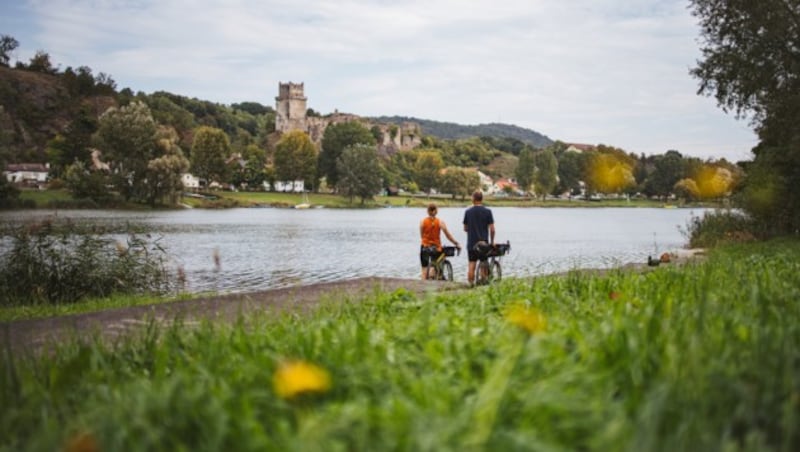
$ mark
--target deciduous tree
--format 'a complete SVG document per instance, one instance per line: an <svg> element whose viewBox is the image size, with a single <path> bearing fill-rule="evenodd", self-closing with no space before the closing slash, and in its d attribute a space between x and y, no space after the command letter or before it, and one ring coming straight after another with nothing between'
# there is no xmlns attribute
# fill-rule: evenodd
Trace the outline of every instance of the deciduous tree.
<svg viewBox="0 0 800 452"><path fill-rule="evenodd" d="M226 162L231 153L231 149L228 135L222 130L217 128L206 126L202 126L196 130L191 151L191 170L193 174L208 184L212 182L227 182L228 170Z"/></svg>
<svg viewBox="0 0 800 452"><path fill-rule="evenodd" d="M430 149L422 149L417 152L417 158L414 166L415 180L419 187L427 193L430 193L431 189L437 186L440 181L440 172L444 165L443 159L438 151Z"/></svg>
<svg viewBox="0 0 800 452"><path fill-rule="evenodd" d="M800 229L800 196L797 189L800 184L800 131L797 126L800 121L800 0L764 0L757 2L714 0L690 0L692 13L699 19L703 41L701 48L702 58L691 72L700 82L699 93L715 96L719 106L740 116L750 116L761 141L753 151L755 158L748 166L748 174L743 193L743 206L750 213L777 232L794 232Z"/></svg>
<svg viewBox="0 0 800 452"><path fill-rule="evenodd" d="M327 186L336 188L338 180L338 158L346 147L353 146L359 144L374 146L376 142L375 138L369 129L357 121L349 121L344 123L332 124L325 129L321 143L321 149L318 159L319 176L326 178Z"/></svg>
<svg viewBox="0 0 800 452"><path fill-rule="evenodd" d="M520 153L517 167L515 173L517 179L517 183L521 190L525 192L529 192L532 184L535 170L534 150L526 146Z"/></svg>
<svg viewBox="0 0 800 452"><path fill-rule="evenodd" d="M19 43L14 37L7 35L2 35L0 38L0 66L8 66L9 64L11 55L14 51L19 45Z"/></svg>
<svg viewBox="0 0 800 452"><path fill-rule="evenodd" d="M442 176L441 181L441 188L443 192L452 194L453 198L459 196L463 201L476 190L480 188L480 179L477 170L457 167L448 167Z"/></svg>
<svg viewBox="0 0 800 452"><path fill-rule="evenodd" d="M120 108L111 108L100 117L98 130L95 136L97 147L103 151L103 155L112 162L113 182L120 194L127 200L133 199L143 201L147 199L146 179L148 162L159 155L155 141L156 125L147 106L139 101Z"/></svg>
<svg viewBox="0 0 800 452"><path fill-rule="evenodd" d="M348 197L351 203L356 195L360 197L362 205L380 191L382 187L380 160L374 145L358 144L345 148L337 161L338 181L338 188L340 193Z"/></svg>
<svg viewBox="0 0 800 452"><path fill-rule="evenodd" d="M546 149L539 152L534 155L535 173L534 171L533 181L536 193L544 199L546 195L551 194L557 185L558 163L552 151Z"/></svg>
<svg viewBox="0 0 800 452"><path fill-rule="evenodd" d="M309 137L305 132L298 130L294 130L284 134L276 145L274 156L274 162L277 179L280 181L291 182L298 180L303 180L306 188L315 185L317 154L315 146Z"/></svg>

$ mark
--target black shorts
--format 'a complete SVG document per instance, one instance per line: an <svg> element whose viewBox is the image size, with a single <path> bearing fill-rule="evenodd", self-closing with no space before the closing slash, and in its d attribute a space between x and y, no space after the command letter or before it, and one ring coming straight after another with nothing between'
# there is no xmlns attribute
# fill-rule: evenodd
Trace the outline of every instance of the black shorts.
<svg viewBox="0 0 800 452"><path fill-rule="evenodd" d="M468 262L474 262L479 260L483 260L488 258L489 251L491 250L491 246L487 242L483 241L479 241L476 245L468 249Z"/></svg>
<svg viewBox="0 0 800 452"><path fill-rule="evenodd" d="M438 251L435 246L428 247L420 246L420 259L421 267L426 267L428 264L428 258L430 257L432 261L436 260L442 253L442 251Z"/></svg>

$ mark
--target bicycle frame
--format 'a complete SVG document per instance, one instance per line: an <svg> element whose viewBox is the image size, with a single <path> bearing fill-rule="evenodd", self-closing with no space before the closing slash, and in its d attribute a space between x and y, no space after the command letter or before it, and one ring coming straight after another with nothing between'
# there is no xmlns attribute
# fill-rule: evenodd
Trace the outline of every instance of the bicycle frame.
<svg viewBox="0 0 800 452"><path fill-rule="evenodd" d="M500 263L501 257L510 252L510 242L507 241L505 244L496 244L488 251L486 255L482 256L478 261L475 278L476 284L480 285L487 284L495 280L499 281L502 277L502 267Z"/></svg>
<svg viewBox="0 0 800 452"><path fill-rule="evenodd" d="M441 280L448 280L452 281L452 266L447 257L454 254L452 250L457 249L454 247L443 247L442 252L435 259L428 253L428 263L426 267L426 275L428 279ZM445 273L445 267L450 269ZM431 277L431 270L435 273Z"/></svg>

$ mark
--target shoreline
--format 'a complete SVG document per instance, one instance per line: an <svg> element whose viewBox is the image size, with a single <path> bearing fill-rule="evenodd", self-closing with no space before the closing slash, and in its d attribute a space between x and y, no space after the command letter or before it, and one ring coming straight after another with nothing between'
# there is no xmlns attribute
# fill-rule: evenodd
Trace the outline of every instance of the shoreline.
<svg viewBox="0 0 800 452"><path fill-rule="evenodd" d="M114 308L84 313L0 322L0 347L17 351L34 351L44 349L72 338L84 341L98 335L104 340L112 340L145 328L152 323L162 326L178 322L187 325L196 324L203 321L223 321L232 322L244 315L255 312L288 313L306 313L329 303L339 303L343 301L360 302L372 294L405 290L420 295L459 290L473 290L465 282L450 282L414 279L381 277L361 277L331 282L316 283L250 292L213 295L199 295L193 298L135 306ZM603 275L611 271L620 270L639 272L650 271L659 267L637 262L633 262L609 269L577 269L553 274L534 276L530 278L563 276L575 271ZM667 253L671 259L662 265L685 265L703 259L707 253L705 249L683 249Z"/></svg>

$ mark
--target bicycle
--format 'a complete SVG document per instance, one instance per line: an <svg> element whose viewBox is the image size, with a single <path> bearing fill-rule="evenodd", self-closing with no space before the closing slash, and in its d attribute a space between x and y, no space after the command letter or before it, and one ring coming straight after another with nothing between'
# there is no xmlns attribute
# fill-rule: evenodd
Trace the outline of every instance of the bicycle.
<svg viewBox="0 0 800 452"><path fill-rule="evenodd" d="M460 249L454 246L443 246L441 254L437 252L436 247L429 247L426 249L427 259L426 274L428 279L453 281L453 270L451 262L446 258L455 256L457 251L460 255ZM431 272L433 272L433 278L431 278ZM435 258L432 256L438 256Z"/></svg>
<svg viewBox="0 0 800 452"><path fill-rule="evenodd" d="M511 251L510 242L503 243L491 245L485 242L479 242L474 248L480 253L479 260L476 271L476 285L484 285L494 281L500 281L502 278L502 268L500 262L500 258Z"/></svg>

